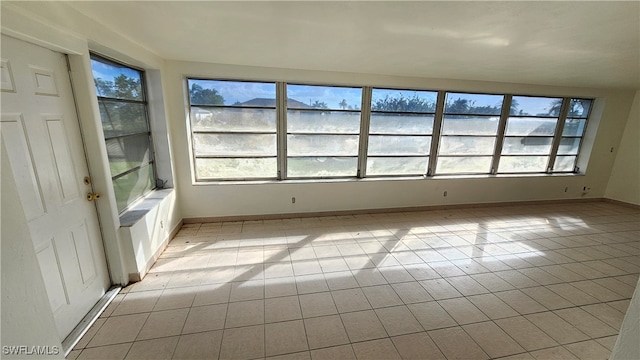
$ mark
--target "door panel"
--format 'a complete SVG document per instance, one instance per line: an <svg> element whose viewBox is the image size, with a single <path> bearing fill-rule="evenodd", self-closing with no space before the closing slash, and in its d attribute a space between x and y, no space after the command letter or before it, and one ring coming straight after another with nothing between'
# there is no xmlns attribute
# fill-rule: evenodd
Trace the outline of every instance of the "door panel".
<svg viewBox="0 0 640 360"><path fill-rule="evenodd" d="M60 187L60 196L63 202L66 203L79 197L79 190L70 151L68 146L69 142L66 136L61 115L53 116L47 116L46 123L49 144L51 148L51 154L53 155L54 165Z"/></svg>
<svg viewBox="0 0 640 360"><path fill-rule="evenodd" d="M71 234L73 241L73 245L78 263L78 269L80 273L83 285L89 283L94 279L96 274L95 269L95 262L91 261L93 252L91 248L91 243L86 222L84 221L71 230Z"/></svg>
<svg viewBox="0 0 640 360"><path fill-rule="evenodd" d="M42 244L41 248L36 250L39 263L49 298L51 307L54 313L64 305L69 303L66 286L63 280L63 274L59 258L56 249L54 239L50 239Z"/></svg>
<svg viewBox="0 0 640 360"><path fill-rule="evenodd" d="M10 63L7 59L0 59L0 91L15 92L15 88Z"/></svg>
<svg viewBox="0 0 640 360"><path fill-rule="evenodd" d="M35 166L33 159L32 150L27 137L22 114L3 114L0 123L0 132L2 141L4 146L3 151L7 152L18 188L19 196L22 202L27 221L32 220L45 213L45 205L42 196L42 192L40 184L35 172Z"/></svg>
<svg viewBox="0 0 640 360"><path fill-rule="evenodd" d="M90 185L85 185L82 178L89 176L64 55L2 35L1 79L2 83L2 119L0 126L2 146L7 152L11 169L17 185L20 199L24 206L32 241L37 255L60 337L65 338L84 316L103 295L110 284L95 205L87 200L85 195L93 190Z"/></svg>
<svg viewBox="0 0 640 360"><path fill-rule="evenodd" d="M33 81L34 87L34 93L37 95L43 95L58 96L58 90L54 75L54 70L33 65L29 65L29 69L31 73Z"/></svg>

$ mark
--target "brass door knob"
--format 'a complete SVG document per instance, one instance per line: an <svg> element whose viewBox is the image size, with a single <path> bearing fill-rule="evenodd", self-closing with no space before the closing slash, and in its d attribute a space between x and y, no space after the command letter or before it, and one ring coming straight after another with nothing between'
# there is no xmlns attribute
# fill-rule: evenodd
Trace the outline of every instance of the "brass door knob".
<svg viewBox="0 0 640 360"><path fill-rule="evenodd" d="M100 194L96 193L87 193L87 200L90 201L96 200L100 199Z"/></svg>

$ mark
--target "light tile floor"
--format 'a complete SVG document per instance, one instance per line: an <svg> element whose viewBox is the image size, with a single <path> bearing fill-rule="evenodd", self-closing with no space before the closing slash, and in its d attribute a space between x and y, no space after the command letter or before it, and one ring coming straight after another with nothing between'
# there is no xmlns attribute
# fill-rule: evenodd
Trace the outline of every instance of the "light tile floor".
<svg viewBox="0 0 640 360"><path fill-rule="evenodd" d="M71 359L383 359L606 359L610 353L640 274L640 211L607 203L595 202L575 204L489 207L397 213L218 223L187 224L183 227L143 281L124 288L67 358Z"/></svg>

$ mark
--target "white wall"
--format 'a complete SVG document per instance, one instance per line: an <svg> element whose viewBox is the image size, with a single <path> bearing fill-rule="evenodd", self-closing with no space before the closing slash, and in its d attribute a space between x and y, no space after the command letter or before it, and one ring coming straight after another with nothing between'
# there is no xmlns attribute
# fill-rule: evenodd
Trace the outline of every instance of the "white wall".
<svg viewBox="0 0 640 360"><path fill-rule="evenodd" d="M170 227L166 220L174 211L176 202L174 190L160 190L151 194L146 202L139 205L134 211L146 211L145 217L129 222L123 217L123 223L119 230L120 239L125 255L123 260L130 281L138 281L143 278L171 239L174 228Z"/></svg>
<svg viewBox="0 0 640 360"><path fill-rule="evenodd" d="M633 204L640 205L640 91L637 91L634 98L633 105L629 114L620 144L617 148L615 161L608 184L605 195L608 198Z"/></svg>
<svg viewBox="0 0 640 360"><path fill-rule="evenodd" d="M640 339L640 280L636 286L636 287L626 314L621 327L620 331L610 357L611 360L635 360L640 359L640 345L638 342Z"/></svg>
<svg viewBox="0 0 640 360"><path fill-rule="evenodd" d="M293 70L172 61L167 61L165 68L165 87L169 109L170 129L173 136L173 151L176 168L178 199L185 218L234 216L372 209L441 205L560 199L599 198L604 196L615 154L610 152L611 147L617 148L634 95L633 91L611 91L595 89L548 87L486 82L412 78L344 73ZM258 184L194 184L192 180L187 127L188 108L185 102L185 76L253 80L289 81L335 85L364 85L426 89L507 93L530 95L581 96L597 98L590 126L585 137L584 153L589 155L580 160L581 169L587 169L584 176L533 176L422 179L414 180L364 180L312 182L308 181L265 182ZM591 188L586 195L582 195L584 186ZM295 204L290 203L292 196L296 198ZM442 196L446 189L448 197Z"/></svg>
<svg viewBox="0 0 640 360"><path fill-rule="evenodd" d="M43 358L41 359L64 358L61 342L57 335L57 330L54 320L33 244L31 240L26 220L6 153L3 145L1 150L1 195L0 223L1 271L2 294L1 299L1 346L49 346L50 355L36 356L29 356L25 353L9 355L3 354L1 358L6 359Z"/></svg>

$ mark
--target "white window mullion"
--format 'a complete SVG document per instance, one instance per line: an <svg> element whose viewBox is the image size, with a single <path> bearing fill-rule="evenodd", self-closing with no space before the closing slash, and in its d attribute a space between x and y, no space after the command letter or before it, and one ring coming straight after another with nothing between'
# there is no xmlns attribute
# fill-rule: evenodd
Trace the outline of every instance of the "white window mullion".
<svg viewBox="0 0 640 360"><path fill-rule="evenodd" d="M286 87L286 83L282 82L276 82L276 103L277 109L276 113L277 119L276 123L277 139L277 164L278 168L277 172L279 181L287 178L287 123L286 119L287 111L287 105L286 101L287 97Z"/></svg>
<svg viewBox="0 0 640 360"><path fill-rule="evenodd" d="M499 122L494 153L491 168L491 174L494 175L497 173L498 169L503 146L506 128L507 120L510 114L512 99L512 95L507 94L503 101L502 110Z"/></svg>
<svg viewBox="0 0 640 360"><path fill-rule="evenodd" d="M360 135L359 142L358 165L358 170L357 174L360 179L366 177L366 170L368 146L370 122L371 108L372 87L363 87L361 111Z"/></svg>
<svg viewBox="0 0 640 360"><path fill-rule="evenodd" d="M440 141L445 102L446 95L446 91L439 91L438 94L436 106L436 110L434 118L432 138L431 143L431 147L429 155L429 164L427 168L427 176L432 176L436 173L437 155Z"/></svg>
<svg viewBox="0 0 640 360"><path fill-rule="evenodd" d="M571 99L566 97L563 100L556 128L550 153L549 164L548 162L547 173L552 173L555 162L559 146L562 139L562 135L565 123L570 106Z"/></svg>

